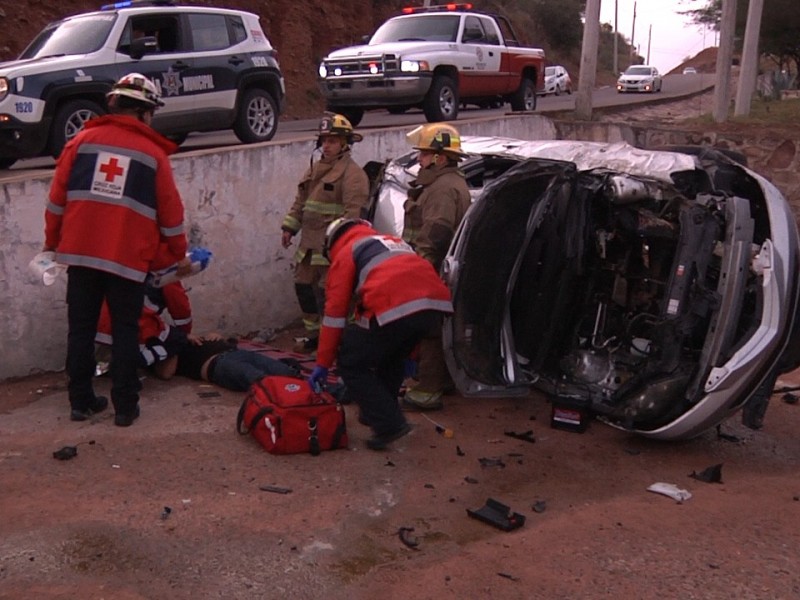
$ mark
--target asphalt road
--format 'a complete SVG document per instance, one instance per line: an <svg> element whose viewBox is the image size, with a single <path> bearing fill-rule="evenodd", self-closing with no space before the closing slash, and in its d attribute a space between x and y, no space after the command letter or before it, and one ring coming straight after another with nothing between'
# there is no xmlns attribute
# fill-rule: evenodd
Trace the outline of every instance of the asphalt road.
<svg viewBox="0 0 800 600"><path fill-rule="evenodd" d="M619 94L613 86L600 87L593 92L592 105L597 109L612 106L649 103L670 98L681 98L698 92L714 84L714 74L697 74L693 75L664 75L663 91L655 94ZM368 111L357 128L362 131L392 126L411 126L424 123L425 119L421 110L413 109L402 115L391 115L385 110ZM241 144L231 131L191 134L181 147L181 151L236 145ZM318 118L297 120L282 120L274 140L279 141L310 137L316 134ZM42 169L53 169L54 161L50 156L32 159L20 160L8 170L0 170L0 182L27 172L33 174ZM577 93L539 97L536 113L544 114L574 110ZM481 109L470 107L460 110L459 121L505 114L510 109L506 106L498 109Z"/></svg>

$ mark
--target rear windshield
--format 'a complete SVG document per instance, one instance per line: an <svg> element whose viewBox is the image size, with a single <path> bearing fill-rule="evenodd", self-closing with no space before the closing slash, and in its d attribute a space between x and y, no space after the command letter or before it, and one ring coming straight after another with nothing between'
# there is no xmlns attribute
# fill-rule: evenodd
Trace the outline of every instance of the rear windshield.
<svg viewBox="0 0 800 600"><path fill-rule="evenodd" d="M116 18L116 14L96 14L69 19L50 24L41 31L20 55L19 59L45 58L43 57L86 54L98 50L105 42Z"/></svg>
<svg viewBox="0 0 800 600"><path fill-rule="evenodd" d="M455 42L457 37L460 19L460 15L425 15L421 17L401 17L389 20L378 29L370 40L370 45L405 41L426 41Z"/></svg>

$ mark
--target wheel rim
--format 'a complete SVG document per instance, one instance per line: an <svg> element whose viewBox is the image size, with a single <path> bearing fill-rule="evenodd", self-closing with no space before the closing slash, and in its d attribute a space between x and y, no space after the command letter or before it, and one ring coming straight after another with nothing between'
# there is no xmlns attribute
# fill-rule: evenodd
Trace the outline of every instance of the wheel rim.
<svg viewBox="0 0 800 600"><path fill-rule="evenodd" d="M455 102L455 95L452 89L448 87L445 87L440 90L439 103L440 109L443 115L449 116L454 114Z"/></svg>
<svg viewBox="0 0 800 600"><path fill-rule="evenodd" d="M535 91L529 87L525 90L524 102L524 106L526 111L531 111L535 109L536 102L535 99Z"/></svg>
<svg viewBox="0 0 800 600"><path fill-rule="evenodd" d="M263 97L253 98L248 107L247 118L248 126L254 134L260 137L264 137L268 135L274 124L274 115L270 103Z"/></svg>
<svg viewBox="0 0 800 600"><path fill-rule="evenodd" d="M75 112L67 119L64 132L66 141L71 140L83 127L87 121L97 115L94 111L87 109L82 109Z"/></svg>

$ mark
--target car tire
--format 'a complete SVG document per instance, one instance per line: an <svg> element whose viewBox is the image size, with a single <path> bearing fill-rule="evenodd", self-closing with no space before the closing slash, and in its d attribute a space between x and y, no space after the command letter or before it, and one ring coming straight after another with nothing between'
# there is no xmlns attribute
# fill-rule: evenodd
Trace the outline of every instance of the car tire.
<svg viewBox="0 0 800 600"><path fill-rule="evenodd" d="M423 111L428 122L437 122L457 119L459 106L459 96L456 82L446 75L435 75L430 88L423 102Z"/></svg>
<svg viewBox="0 0 800 600"><path fill-rule="evenodd" d="M82 128L89 119L106 113L100 105L92 101L79 99L67 101L57 109L53 121L48 148L51 155L56 158L60 155L64 147Z"/></svg>
<svg viewBox="0 0 800 600"><path fill-rule="evenodd" d="M512 111L535 111L537 104L537 95L533 81L527 78L523 78L517 91L510 97L510 103ZM558 87L556 87L556 93L558 93Z"/></svg>
<svg viewBox="0 0 800 600"><path fill-rule="evenodd" d="M554 93L556 96L560 96L561 94L561 89L560 85L557 84L555 88L555 92Z"/></svg>
<svg viewBox="0 0 800 600"><path fill-rule="evenodd" d="M7 169L17 162L17 159L13 158L0 158L0 169Z"/></svg>
<svg viewBox="0 0 800 600"><path fill-rule="evenodd" d="M233 130L238 139L245 144L269 141L274 137L278 126L278 109L275 101L270 93L260 88L251 88L244 93L240 103L239 111L233 126Z"/></svg>

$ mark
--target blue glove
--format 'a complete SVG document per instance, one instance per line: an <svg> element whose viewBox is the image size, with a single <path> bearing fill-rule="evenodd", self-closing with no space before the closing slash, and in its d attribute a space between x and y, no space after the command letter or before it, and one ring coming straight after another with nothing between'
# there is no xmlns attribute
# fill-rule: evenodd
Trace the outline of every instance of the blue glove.
<svg viewBox="0 0 800 600"><path fill-rule="evenodd" d="M328 374L328 368L318 365L314 367L314 368L308 380L311 387L315 392L320 392L322 388L322 384L326 382Z"/></svg>

